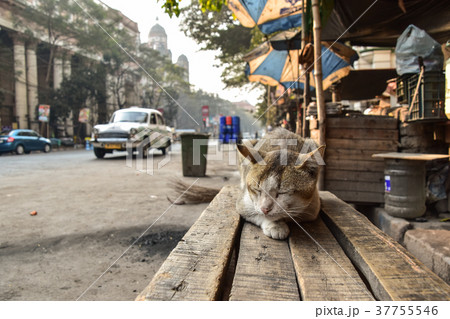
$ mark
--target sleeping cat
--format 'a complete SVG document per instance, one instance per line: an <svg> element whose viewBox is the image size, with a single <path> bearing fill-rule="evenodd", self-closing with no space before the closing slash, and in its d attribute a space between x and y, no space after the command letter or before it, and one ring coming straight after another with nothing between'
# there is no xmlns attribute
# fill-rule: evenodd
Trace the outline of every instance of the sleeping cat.
<svg viewBox="0 0 450 319"><path fill-rule="evenodd" d="M325 146L318 147L312 139L305 139L285 129L279 128L267 134L259 141L246 141L242 144L238 145L239 167L241 175L241 191L236 204L237 210L244 219L262 228L265 235L275 239L286 239L289 234L289 228L286 222L293 219L298 222L311 221L317 218L320 208L320 202L317 185L319 166L325 164L322 159Z"/></svg>

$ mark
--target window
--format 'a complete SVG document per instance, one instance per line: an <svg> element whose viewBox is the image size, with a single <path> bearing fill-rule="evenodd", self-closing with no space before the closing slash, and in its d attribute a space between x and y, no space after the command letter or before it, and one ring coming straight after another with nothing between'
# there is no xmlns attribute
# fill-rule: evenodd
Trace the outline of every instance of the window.
<svg viewBox="0 0 450 319"><path fill-rule="evenodd" d="M158 123L158 124L163 125L164 125L164 119L158 114L157 113Z"/></svg>
<svg viewBox="0 0 450 319"><path fill-rule="evenodd" d="M154 113L152 114L151 115L150 124L157 124L156 117Z"/></svg>
<svg viewBox="0 0 450 319"><path fill-rule="evenodd" d="M119 113L115 113L111 120L111 122L115 123L120 122L129 122L146 123L148 117L147 113L143 112L121 112Z"/></svg>

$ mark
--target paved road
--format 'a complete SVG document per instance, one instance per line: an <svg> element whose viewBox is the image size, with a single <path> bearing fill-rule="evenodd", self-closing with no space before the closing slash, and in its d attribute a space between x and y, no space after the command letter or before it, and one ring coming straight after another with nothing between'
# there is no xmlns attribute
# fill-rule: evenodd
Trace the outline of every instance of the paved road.
<svg viewBox="0 0 450 319"><path fill-rule="evenodd" d="M172 177L182 177L180 146L175 144L168 162L158 170L158 165L166 159L157 150L151 160L142 164L153 164L154 170L136 169L136 159L132 161L133 167L127 166L125 153L117 155L108 155L102 160L97 160L91 151L79 150L52 152L47 154L37 153L22 156L12 155L0 155L0 300L74 300L82 296L80 300L133 300L148 283L167 255L207 205L171 206L166 197L174 194L167 182ZM217 187L227 183L237 183L238 177L235 166L226 165L219 161L208 162L207 177L200 180L198 184ZM144 236L127 251L131 244L152 224L154 224ZM182 178L189 183L195 182L196 178ZM37 216L31 216L30 211L37 211ZM105 275L93 283L104 271ZM125 252L124 256L110 267Z"/></svg>

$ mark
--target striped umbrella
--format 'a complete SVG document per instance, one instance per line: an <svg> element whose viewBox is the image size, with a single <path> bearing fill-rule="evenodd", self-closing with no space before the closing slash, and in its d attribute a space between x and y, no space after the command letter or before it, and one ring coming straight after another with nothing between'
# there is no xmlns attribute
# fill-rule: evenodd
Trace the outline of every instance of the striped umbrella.
<svg viewBox="0 0 450 319"><path fill-rule="evenodd" d="M228 0L228 6L241 23L243 26L252 28L257 25L264 34L270 34L277 31L286 30L301 26L303 0Z"/></svg>
<svg viewBox="0 0 450 319"><path fill-rule="evenodd" d="M304 71L298 61L300 53L300 49L286 50L276 50L269 42L265 42L245 56L244 59L247 63L246 72L250 82L259 82L273 86L281 84L286 88L298 88L303 89L303 84L305 80L302 76ZM329 43L322 43L322 58L323 84L324 90L340 79L348 75L351 69L351 64L355 58L354 56L350 59L345 56L336 54L332 49L334 46L329 50ZM349 48L339 44L336 48L341 48L341 53L345 47L355 54L357 54ZM314 75L312 71L310 74L310 82L314 85Z"/></svg>

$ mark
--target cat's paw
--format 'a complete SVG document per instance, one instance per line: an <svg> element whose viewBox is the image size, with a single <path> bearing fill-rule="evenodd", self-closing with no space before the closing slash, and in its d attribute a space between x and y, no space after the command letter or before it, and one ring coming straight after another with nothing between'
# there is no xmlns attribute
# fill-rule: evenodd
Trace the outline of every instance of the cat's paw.
<svg viewBox="0 0 450 319"><path fill-rule="evenodd" d="M288 225L284 222L280 221L278 222L274 222L264 223L261 227L265 235L274 239L276 239L283 240L287 238L290 232Z"/></svg>

